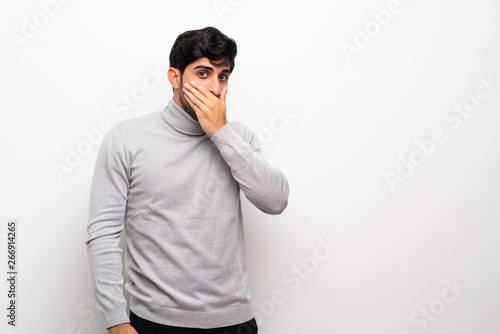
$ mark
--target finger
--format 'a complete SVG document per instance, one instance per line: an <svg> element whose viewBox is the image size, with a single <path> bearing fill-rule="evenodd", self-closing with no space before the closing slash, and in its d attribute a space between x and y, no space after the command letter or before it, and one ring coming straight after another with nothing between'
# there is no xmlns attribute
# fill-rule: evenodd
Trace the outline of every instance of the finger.
<svg viewBox="0 0 500 334"><path fill-rule="evenodd" d="M194 97L191 95L192 96L187 95L191 93L188 92L184 94L186 100L191 107L197 115L199 115L201 111L201 110L195 102L193 101Z"/></svg>
<svg viewBox="0 0 500 334"><path fill-rule="evenodd" d="M202 86L198 85L193 81L190 82L192 83L185 83L185 88L190 92L199 100L203 103L207 103L210 98L210 95L213 95L207 89Z"/></svg>
<svg viewBox="0 0 500 334"><path fill-rule="evenodd" d="M186 89L183 89L185 95L188 101L193 108L200 108L203 104L192 92Z"/></svg>
<svg viewBox="0 0 500 334"><path fill-rule="evenodd" d="M228 89L228 87L226 87L222 89L220 96L220 98L219 98L221 102L225 104L226 102L226 96Z"/></svg>

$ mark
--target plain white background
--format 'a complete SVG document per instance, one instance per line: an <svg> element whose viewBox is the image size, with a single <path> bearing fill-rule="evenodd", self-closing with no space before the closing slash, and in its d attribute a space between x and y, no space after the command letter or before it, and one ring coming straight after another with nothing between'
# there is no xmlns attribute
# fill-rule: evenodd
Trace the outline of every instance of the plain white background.
<svg viewBox="0 0 500 334"><path fill-rule="evenodd" d="M280 216L267 216L243 200L252 301L262 334L330 334L499 333L500 289L500 207L500 130L500 4L493 0L268 1L258 0L138 1L10 1L1 3L1 94L0 233L2 269L7 263L6 228L8 219L18 221L17 327L7 326L7 281L0 280L1 333L38 333L43 334L106 333L101 315L92 308L93 292L85 245L90 185L100 138L100 124L143 115L163 108L173 94L165 76L170 48L179 33L213 25L237 41L239 49L227 99L229 120L238 120L250 126L262 139L266 158L285 173L291 185L289 207Z"/></svg>

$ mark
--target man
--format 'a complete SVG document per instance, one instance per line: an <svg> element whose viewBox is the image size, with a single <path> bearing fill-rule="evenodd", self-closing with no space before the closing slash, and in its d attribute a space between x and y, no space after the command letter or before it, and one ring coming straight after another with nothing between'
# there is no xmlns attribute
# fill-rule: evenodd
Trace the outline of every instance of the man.
<svg viewBox="0 0 500 334"><path fill-rule="evenodd" d="M208 27L198 30L188 31L178 36L171 50L168 77L174 92L173 98L163 110L116 124L103 141L96 163L91 191L87 246L96 297L109 334L197 333L228 334L257 333L257 325L251 311L247 281L245 243L240 200L240 190L257 208L269 214L279 214L287 207L289 189L287 180L282 173L265 161L254 133L240 123L227 121L225 100L237 50L235 42L215 28ZM125 266L129 279L125 285L130 294L130 319L126 312L126 301L123 294L120 234L124 227L126 234Z"/></svg>

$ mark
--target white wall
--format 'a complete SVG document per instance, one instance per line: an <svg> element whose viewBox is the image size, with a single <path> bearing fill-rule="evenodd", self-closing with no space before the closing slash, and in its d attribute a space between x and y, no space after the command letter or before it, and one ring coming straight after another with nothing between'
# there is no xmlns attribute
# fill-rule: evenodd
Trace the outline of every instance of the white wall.
<svg viewBox="0 0 500 334"><path fill-rule="evenodd" d="M7 326L7 280L1 279L1 333L106 333L101 316L92 309L93 292L85 247L88 199L98 143L90 144L83 132L95 132L99 126L162 109L173 94L165 76L171 44L180 32L212 25L237 40L240 48L228 95L228 118L246 123L264 140L267 159L287 174L291 187L289 207L281 216L267 216L244 201L248 248L249 276L255 311L262 334L330 334L499 333L500 282L500 175L500 4L493 0L267 1L262 0L134 1L31 1L2 2L0 10L2 33L0 144L2 154L0 179L1 267L7 263L6 229L8 220L17 220L17 328ZM144 79L156 70L158 86L148 90L141 88ZM68 160L69 150L78 150L88 155ZM123 97L136 95L133 107L125 107ZM54 162L67 167L59 178L53 168ZM330 243L330 253L321 245Z"/></svg>

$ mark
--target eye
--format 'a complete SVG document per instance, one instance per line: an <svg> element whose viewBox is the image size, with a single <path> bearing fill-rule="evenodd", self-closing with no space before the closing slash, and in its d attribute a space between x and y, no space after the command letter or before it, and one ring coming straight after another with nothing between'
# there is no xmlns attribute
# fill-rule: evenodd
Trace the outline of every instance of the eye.
<svg viewBox="0 0 500 334"><path fill-rule="evenodd" d="M203 77L207 77L208 76L208 72L206 71L200 71L198 74L199 76L203 78Z"/></svg>
<svg viewBox="0 0 500 334"><path fill-rule="evenodd" d="M225 74L221 74L223 75L219 75L219 79L223 81L227 81L229 78L229 76Z"/></svg>

